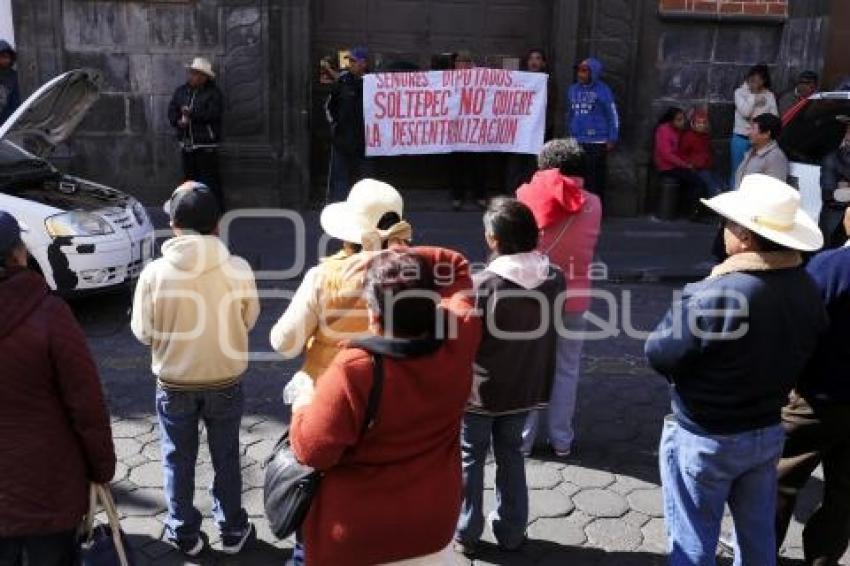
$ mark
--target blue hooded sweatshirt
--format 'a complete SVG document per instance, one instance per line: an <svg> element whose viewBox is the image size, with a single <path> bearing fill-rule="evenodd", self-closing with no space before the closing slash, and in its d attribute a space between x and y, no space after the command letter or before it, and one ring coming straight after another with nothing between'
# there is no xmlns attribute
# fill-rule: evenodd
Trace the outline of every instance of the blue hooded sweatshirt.
<svg viewBox="0 0 850 566"><path fill-rule="evenodd" d="M9 43L4 40L0 40L0 52L6 52L10 54L12 58L12 67L5 69L0 69L0 126L21 104L17 73L13 67L16 60L16 53Z"/></svg>
<svg viewBox="0 0 850 566"><path fill-rule="evenodd" d="M602 62L594 58L590 58L583 62L591 71L590 83L586 85L577 82L570 86L567 93L567 111L566 122L571 136L577 139L578 143L616 143L619 138L619 118L615 100L612 91L601 79L603 68Z"/></svg>

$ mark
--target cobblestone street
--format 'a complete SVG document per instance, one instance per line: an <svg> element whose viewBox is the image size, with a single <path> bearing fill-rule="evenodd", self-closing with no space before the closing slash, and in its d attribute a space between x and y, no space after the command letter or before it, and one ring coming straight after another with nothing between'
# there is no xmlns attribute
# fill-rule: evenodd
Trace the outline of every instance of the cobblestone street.
<svg viewBox="0 0 850 566"><path fill-rule="evenodd" d="M559 461L540 451L526 462L531 504L528 544L515 554L499 553L489 532L475 564L615 565L619 566L664 564L665 537L657 461L657 446L663 419L670 405L665 381L646 367L642 353L643 341L621 336L587 343L580 386L576 444L573 456ZM126 324L128 300L124 295L77 300L74 307L86 330L107 390L119 463L114 487L125 529L136 552L137 564L184 564L184 559L162 540L164 509L159 443L154 410L154 379L150 377L148 351L134 340ZM201 447L196 480L196 506L205 514L205 530L214 545L198 562L205 564L283 564L290 554L291 541L277 541L269 531L262 512L262 464L289 416L281 400L281 390L298 363L271 360L253 363L244 380L246 405L242 428L244 503L259 531L259 541L241 555L229 558L220 553L206 488L212 480L207 446ZM620 312L618 327L649 330L662 314L679 283L606 283L603 287L619 297L631 292L629 318ZM453 245L476 259L479 218L469 215L466 227L442 221L437 214L423 219L422 241ZM255 351L267 351L268 331L286 305L280 300L267 299L263 304L263 314L252 336ZM247 258L268 268L265 258L274 248L274 230L263 230L265 249ZM800 526L795 523L790 534L788 556L800 557ZM804 517L816 499L819 482L815 480L799 514ZM493 464L487 467L487 507L493 508ZM247 230L232 244L237 252L253 237ZM604 304L593 309L606 319ZM287 281L281 288L293 288L297 281Z"/></svg>

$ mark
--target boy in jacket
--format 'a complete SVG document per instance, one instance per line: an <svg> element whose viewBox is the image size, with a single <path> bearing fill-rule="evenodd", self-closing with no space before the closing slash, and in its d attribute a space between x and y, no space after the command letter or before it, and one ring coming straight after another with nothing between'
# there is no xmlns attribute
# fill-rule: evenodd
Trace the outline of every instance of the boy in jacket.
<svg viewBox="0 0 850 566"><path fill-rule="evenodd" d="M167 506L166 535L184 554L194 558L203 550L205 543L201 530L202 515L193 505L199 422L204 422L215 475L211 490L214 517L221 532L222 552L236 555L256 533L241 504L241 473L239 435L243 406L243 394L239 379L248 366L248 334L259 316L260 308L252 270L243 259L232 255L217 236L219 209L211 191L199 183L189 182L176 189L166 205L175 236L162 245L163 257L151 262L141 273L134 296L131 327L135 337L152 349L152 370L157 378L156 407L160 428L164 482Z"/></svg>
<svg viewBox="0 0 850 566"><path fill-rule="evenodd" d="M576 76L577 80L568 90L566 104L567 110L566 123L570 137L576 138L585 152L585 185L588 190L599 196L604 202L607 174L607 155L615 146L619 139L620 121L614 96L608 85L601 80L603 69L602 63L594 58L588 58L577 66Z"/></svg>
<svg viewBox="0 0 850 566"><path fill-rule="evenodd" d="M524 543L528 517L528 497L522 448L524 427L530 411L544 408L549 401L555 370L555 351L558 325L554 321L562 315L556 305L558 296L565 291L565 275L537 250L539 232L533 213L527 206L514 199L495 199L484 215L485 237L494 257L485 270L475 277L476 306L483 321L483 335L473 370L473 386L463 424L461 444L463 465L464 499L456 534L456 550L464 554L473 554L484 529L483 502L483 480L484 468L491 441L496 461L496 489L498 506L488 519L499 546L506 550L516 550Z"/></svg>
<svg viewBox="0 0 850 566"><path fill-rule="evenodd" d="M724 242L729 259L715 267L708 279L689 285L645 344L650 365L670 382L673 414L665 420L659 452L659 458L671 566L714 566L724 506L729 503L736 533L735 566L776 566L775 524L777 467L785 438L780 413L828 323L819 291L803 267L801 252L817 251L823 243L819 228L800 207L800 194L785 183L764 175L747 176L741 188L702 202L724 218Z"/></svg>

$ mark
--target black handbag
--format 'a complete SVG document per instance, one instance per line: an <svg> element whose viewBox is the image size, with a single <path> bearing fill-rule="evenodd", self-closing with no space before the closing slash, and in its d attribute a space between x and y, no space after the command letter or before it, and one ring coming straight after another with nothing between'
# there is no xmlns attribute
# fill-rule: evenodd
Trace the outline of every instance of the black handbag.
<svg viewBox="0 0 850 566"><path fill-rule="evenodd" d="M319 486L322 474L316 470L299 462L292 451L288 425L265 463L264 496L264 508L272 533L280 539L285 539L294 533L303 524L315 494ZM373 354L374 377L368 400L366 412L361 431L361 438L372 425L377 412L383 387L384 374L383 369L383 358L379 355Z"/></svg>

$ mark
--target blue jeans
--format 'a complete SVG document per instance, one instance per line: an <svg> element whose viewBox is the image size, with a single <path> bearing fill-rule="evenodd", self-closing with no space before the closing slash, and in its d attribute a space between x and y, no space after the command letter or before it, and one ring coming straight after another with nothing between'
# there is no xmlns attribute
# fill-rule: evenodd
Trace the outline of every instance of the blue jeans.
<svg viewBox="0 0 850 566"><path fill-rule="evenodd" d="M241 472L239 434L244 401L241 384L219 390L176 391L157 388L156 407L160 428L165 493L168 512L166 522L166 535L172 541L194 541L200 535L202 516L193 503L195 484L195 468L199 446L199 422L204 422L215 477L210 490L213 501L213 515L223 535L243 535L248 525L247 512L241 507Z"/></svg>
<svg viewBox="0 0 850 566"><path fill-rule="evenodd" d="M730 190L736 190L736 176L739 168L751 146L751 143L748 137L736 134L733 134L730 144L731 177L730 182Z"/></svg>
<svg viewBox="0 0 850 566"><path fill-rule="evenodd" d="M698 169L694 171L706 187L706 198L711 198L724 192L723 184L720 178L713 170L707 169Z"/></svg>
<svg viewBox="0 0 850 566"><path fill-rule="evenodd" d="M724 507L728 502L740 544L736 550L734 566L776 566L776 555L774 524L777 493L777 464L784 444L784 429L779 425L732 435L693 434L668 417L665 421L659 452L666 525L671 566L714 566Z"/></svg>
<svg viewBox="0 0 850 566"><path fill-rule="evenodd" d="M469 413L465 413L462 430L462 459L464 490L464 499L455 537L457 541L471 546L479 541L484 529L483 501L484 469L492 437L493 450L496 463L496 509L492 516L492 525L495 536L500 545L508 549L513 549L521 545L525 537L528 519L528 495L525 473L525 460L521 450L522 444L522 434L528 412L495 417Z"/></svg>

